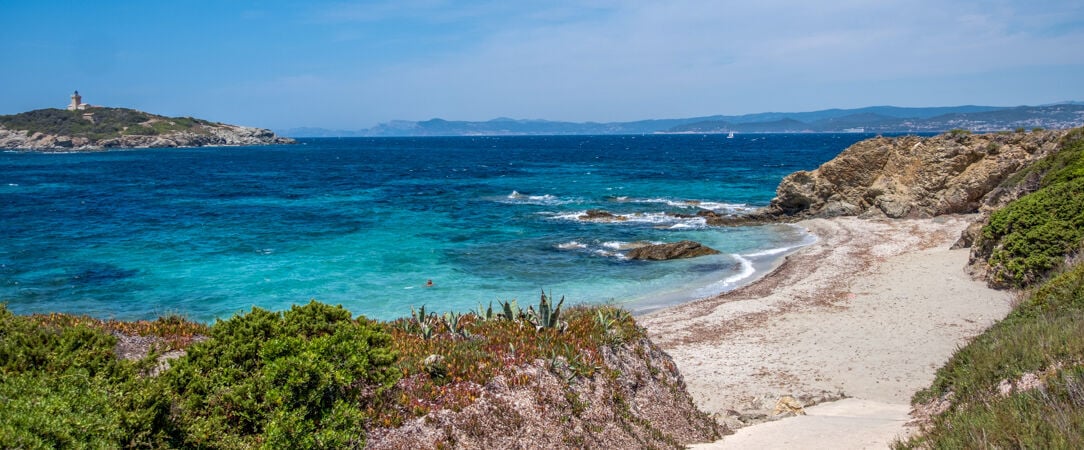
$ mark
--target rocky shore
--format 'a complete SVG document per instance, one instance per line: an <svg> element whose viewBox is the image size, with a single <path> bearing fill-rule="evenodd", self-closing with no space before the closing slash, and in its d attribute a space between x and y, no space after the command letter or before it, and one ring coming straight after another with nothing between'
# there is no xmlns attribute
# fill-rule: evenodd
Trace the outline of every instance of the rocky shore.
<svg viewBox="0 0 1084 450"><path fill-rule="evenodd" d="M1019 197L1036 180L1024 180L1004 186L1005 182L1022 168L1055 150L1067 130L974 135L966 132L948 133L926 138L914 136L871 139L857 143L812 172L798 171L784 178L777 189L777 195L765 212L771 216L812 217L857 216L868 218L926 218L949 214L964 214L995 209Z"/></svg>

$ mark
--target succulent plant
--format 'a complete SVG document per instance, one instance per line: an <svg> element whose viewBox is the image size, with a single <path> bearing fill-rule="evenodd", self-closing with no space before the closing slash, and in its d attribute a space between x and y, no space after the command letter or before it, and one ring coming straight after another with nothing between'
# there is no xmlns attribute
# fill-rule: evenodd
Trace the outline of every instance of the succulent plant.
<svg viewBox="0 0 1084 450"><path fill-rule="evenodd" d="M554 308L549 297L547 297L546 293L542 291L538 310L537 311L530 305L527 316L528 320L539 329L552 328L563 332L567 327L567 323L560 321L560 315L562 306L565 299L563 296Z"/></svg>
<svg viewBox="0 0 1084 450"><path fill-rule="evenodd" d="M523 317L523 313L519 308L516 300L512 298L512 300L505 302L498 300L499 305L501 306L502 310L498 315L499 317L503 317L508 320L513 321L519 320Z"/></svg>
<svg viewBox="0 0 1084 450"><path fill-rule="evenodd" d="M423 304L417 311L411 305L411 319L417 323L420 329L423 338L427 340L431 338L434 331L431 322L431 314L427 314Z"/></svg>
<svg viewBox="0 0 1084 450"><path fill-rule="evenodd" d="M480 302L478 306L476 314L480 320L485 321L495 320L500 317L499 314L496 315L495 316L491 300L487 308L483 309L483 308Z"/></svg>
<svg viewBox="0 0 1084 450"><path fill-rule="evenodd" d="M445 312L442 319L447 329L452 333L466 338L470 338L470 333L466 330L462 321L463 314L456 312Z"/></svg>

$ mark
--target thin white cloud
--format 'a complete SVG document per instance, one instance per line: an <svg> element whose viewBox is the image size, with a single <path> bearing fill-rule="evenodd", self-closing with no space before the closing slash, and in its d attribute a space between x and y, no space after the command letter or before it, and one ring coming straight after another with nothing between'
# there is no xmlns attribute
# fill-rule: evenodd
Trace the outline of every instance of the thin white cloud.
<svg viewBox="0 0 1084 450"><path fill-rule="evenodd" d="M417 38L396 35L397 46L422 48L380 64L344 70L353 75L283 78L253 90L274 90L276 96L295 106L310 97L325 108L302 113L308 120L334 116L323 111L355 107L349 126L360 127L392 119L420 120L435 117L481 121L498 116L563 120L629 120L654 117L859 106L881 103L923 102L935 105L957 102L943 93L953 89L973 95L976 86L998 85L985 80L995 74L1045 66L1084 65L1084 29L1070 25L1081 18L1081 7L1066 3L891 1L800 2L773 0L737 3L700 0L657 2L597 2L581 9L575 2L525 3L414 0L339 4L319 12L342 39L361 39L355 27L404 21L419 29ZM436 22L469 24L479 34L458 45L429 49L423 44L434 39L425 26ZM971 77L974 83L933 91L926 88L932 80L965 80ZM997 96L990 95L961 102L982 103Z"/></svg>

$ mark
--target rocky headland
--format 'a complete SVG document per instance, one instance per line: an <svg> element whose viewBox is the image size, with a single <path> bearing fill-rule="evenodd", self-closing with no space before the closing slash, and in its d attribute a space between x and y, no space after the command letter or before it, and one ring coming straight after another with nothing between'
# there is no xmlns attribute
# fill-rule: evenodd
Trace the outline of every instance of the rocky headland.
<svg viewBox="0 0 1084 450"><path fill-rule="evenodd" d="M125 108L94 107L89 109L72 111L45 109L0 117L0 149L31 151L97 151L113 149L267 145L296 143L293 139L278 137L271 130L219 123L188 117L167 117Z"/></svg>
<svg viewBox="0 0 1084 450"><path fill-rule="evenodd" d="M928 218L941 215L986 212L999 207L1034 189L1035 179L1009 180L1022 168L1056 150L1065 130L1042 131L975 135L962 130L929 137L907 136L889 138L879 137L854 144L832 160L813 171L798 171L784 178L769 206L756 214L769 218L824 218L840 216L857 216L867 218Z"/></svg>

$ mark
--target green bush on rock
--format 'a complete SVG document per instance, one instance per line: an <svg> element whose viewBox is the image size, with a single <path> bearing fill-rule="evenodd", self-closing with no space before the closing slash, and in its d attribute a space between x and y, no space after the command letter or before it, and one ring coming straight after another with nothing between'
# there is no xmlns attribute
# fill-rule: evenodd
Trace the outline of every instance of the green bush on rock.
<svg viewBox="0 0 1084 450"><path fill-rule="evenodd" d="M141 361L123 361L114 354L115 337L76 318L61 316L15 316L0 303L0 444L20 448L117 447L196 448L359 448L365 444L365 410L373 399L400 377L390 337L379 325L364 318L354 320L345 308L312 302L281 313L258 309L214 324L206 341L188 346L188 353L157 378L148 375L156 354Z"/></svg>
<svg viewBox="0 0 1084 450"><path fill-rule="evenodd" d="M1078 251L1084 241L1084 129L1076 129L1063 139L1061 150L1050 157L1036 163L1034 169L1045 172L1038 190L1025 196L992 214L977 246L985 251L991 268L991 280L997 284L1019 287L1029 285L1039 280L1061 264L1066 255Z"/></svg>
<svg viewBox="0 0 1084 450"><path fill-rule="evenodd" d="M60 314L16 316L0 303L0 447L35 448L363 448L369 430L391 429L434 411L459 411L483 397L485 385L498 378L515 390L531 385L532 378L519 369L540 364L565 380L564 390L590 382L614 383L620 372L606 368L605 353L623 345L638 345L645 335L628 313L611 306L561 308L562 302L551 305L547 295L544 308L520 310L507 303L514 319L507 320L491 309L483 316L450 312L442 316L424 312L388 323L353 318L345 308L314 302L279 313L257 308L207 327L173 316L157 320L126 323ZM150 354L135 362L119 358L140 356L129 348L133 341L151 342ZM163 368L157 357L165 350L183 350L187 353ZM563 395L579 414L586 404L571 390ZM424 335L418 320L429 326Z"/></svg>
<svg viewBox="0 0 1084 450"><path fill-rule="evenodd" d="M363 412L369 399L398 380L399 372L393 365L397 357L390 349L391 338L375 324L364 319L352 320L348 310L313 302L278 314L255 307L250 313L214 324L209 341L190 346L188 355L162 376L173 396L173 419L183 441L173 443L180 446L238 448L257 446L303 448L328 448L361 447L364 443Z"/></svg>
<svg viewBox="0 0 1084 450"><path fill-rule="evenodd" d="M82 325L67 327L40 326L29 318L14 315L0 303L0 443L7 448L60 448L77 446L102 447L115 447L126 433L122 427L124 411L112 397L128 387L136 372L136 364L118 360L112 350L116 339L101 331Z"/></svg>

